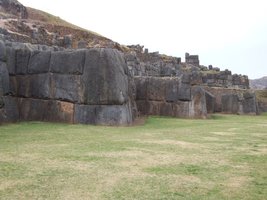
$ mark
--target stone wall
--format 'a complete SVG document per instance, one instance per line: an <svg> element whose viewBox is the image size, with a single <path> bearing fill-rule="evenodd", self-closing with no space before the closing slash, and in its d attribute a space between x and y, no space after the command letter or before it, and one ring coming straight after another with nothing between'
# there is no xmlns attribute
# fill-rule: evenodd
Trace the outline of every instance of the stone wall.
<svg viewBox="0 0 267 200"><path fill-rule="evenodd" d="M214 112L219 112L231 114L250 114L254 115L258 114L259 110L258 109L258 105L255 93L253 90L237 89L221 88L209 87L205 87L204 89L213 95L215 99L214 108Z"/></svg>
<svg viewBox="0 0 267 200"><path fill-rule="evenodd" d="M134 120L136 109L134 98L134 87L125 62L124 55L119 51L112 49L96 49L68 51L54 51L47 49L46 51L36 50L36 47L26 48L15 48L11 45L6 45L1 41L1 65L0 76L1 80L0 105L2 105L0 111L0 121L5 122L23 120L58 121L58 122L79 123L114 125L123 125L130 124Z"/></svg>
<svg viewBox="0 0 267 200"><path fill-rule="evenodd" d="M178 117L195 118L206 118L207 114L205 92L202 88L197 86L193 87L184 80L176 77L171 78L169 77L135 77L135 81L137 90L136 95L136 99L138 110L141 114L150 115L158 115Z"/></svg>

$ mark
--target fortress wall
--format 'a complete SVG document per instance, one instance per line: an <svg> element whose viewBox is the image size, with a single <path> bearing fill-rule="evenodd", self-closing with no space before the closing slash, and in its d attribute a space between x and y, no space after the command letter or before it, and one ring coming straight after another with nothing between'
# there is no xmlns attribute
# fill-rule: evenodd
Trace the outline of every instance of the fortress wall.
<svg viewBox="0 0 267 200"><path fill-rule="evenodd" d="M22 120L57 121L58 122L99 124L110 125L124 125L132 123L134 116L133 110L135 106L134 98L133 94L130 94L133 90L125 60L123 54L116 50L112 49L95 49L83 50L55 51L39 49L33 46L27 47L7 46L1 41L0 56L1 60L0 77L1 83L0 88L0 122L8 122Z"/></svg>
<svg viewBox="0 0 267 200"><path fill-rule="evenodd" d="M178 117L195 118L206 118L207 114L205 92L203 89L197 86L191 87L192 86L181 79L176 77L163 77L165 78L157 77L135 77L136 89L137 87L136 95L136 99L138 110L141 113L147 115L158 115Z"/></svg>

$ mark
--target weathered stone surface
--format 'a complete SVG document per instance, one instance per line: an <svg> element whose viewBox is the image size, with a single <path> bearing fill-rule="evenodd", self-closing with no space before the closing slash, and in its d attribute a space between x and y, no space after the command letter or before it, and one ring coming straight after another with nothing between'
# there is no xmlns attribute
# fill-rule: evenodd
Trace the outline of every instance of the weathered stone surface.
<svg viewBox="0 0 267 200"><path fill-rule="evenodd" d="M9 74L14 75L16 74L16 66L15 68L16 62L16 50L10 47L7 47L6 50L7 66L7 67Z"/></svg>
<svg viewBox="0 0 267 200"><path fill-rule="evenodd" d="M180 83L179 79L175 78L173 79L169 79L166 83L166 89L165 100L168 102L176 102L178 99L179 81Z"/></svg>
<svg viewBox="0 0 267 200"><path fill-rule="evenodd" d="M7 68L6 63L0 61L0 89L1 91L2 89L3 95L8 94L10 89L9 88L9 76Z"/></svg>
<svg viewBox="0 0 267 200"><path fill-rule="evenodd" d="M81 102L83 98L82 95L82 93L80 83L81 82L80 75L74 75L56 74L52 74L51 77L51 98L61 100L73 102Z"/></svg>
<svg viewBox="0 0 267 200"><path fill-rule="evenodd" d="M181 83L179 86L178 91L178 99L182 101L190 101L191 99L191 87L190 85L185 83Z"/></svg>
<svg viewBox="0 0 267 200"><path fill-rule="evenodd" d="M76 104L75 107L74 119L74 123L90 124L107 125L124 125L132 123L133 120L131 110L129 104L121 105L82 105Z"/></svg>
<svg viewBox="0 0 267 200"><path fill-rule="evenodd" d="M37 98L46 99L50 98L51 94L50 88L51 90L50 83L50 75L48 74L38 74L34 75L20 75L16 76L17 86L18 97L32 97Z"/></svg>
<svg viewBox="0 0 267 200"><path fill-rule="evenodd" d="M205 90L206 104L207 112L210 113L214 113L215 111L215 104L216 98L215 100L214 94L213 96L210 92L206 91Z"/></svg>
<svg viewBox="0 0 267 200"><path fill-rule="evenodd" d="M5 44L1 39L0 41L0 61L6 61L6 48Z"/></svg>
<svg viewBox="0 0 267 200"><path fill-rule="evenodd" d="M50 63L50 59L51 53L50 51L32 51L31 54L29 62L28 71L29 74L34 74L45 73L49 72Z"/></svg>
<svg viewBox="0 0 267 200"><path fill-rule="evenodd" d="M224 113L237 114L239 110L239 102L238 95L234 94L224 94L226 95L222 95L222 112Z"/></svg>
<svg viewBox="0 0 267 200"><path fill-rule="evenodd" d="M116 50L112 49L91 49L86 52L85 66L84 73L82 76L82 87L84 91L84 95L85 99L83 103L93 105L120 105L125 104L128 100L128 76L127 78L128 71L124 57L122 53Z"/></svg>
<svg viewBox="0 0 267 200"><path fill-rule="evenodd" d="M24 75L28 73L28 65L31 52L29 50L25 49L19 49L17 50L16 51L16 62L15 66L16 70L16 74L22 74Z"/></svg>
<svg viewBox="0 0 267 200"><path fill-rule="evenodd" d="M207 113L206 102L205 92L201 87L197 86L193 87L192 86L191 92L192 98L191 96L192 101L190 101L189 106L189 117L198 118L205 118L207 117Z"/></svg>
<svg viewBox="0 0 267 200"><path fill-rule="evenodd" d="M163 79L162 78L150 77L148 81L147 92L148 100L155 101L165 101L165 97L166 81Z"/></svg>
<svg viewBox="0 0 267 200"><path fill-rule="evenodd" d="M71 103L59 101L51 100L33 99L29 98L19 98L18 103L19 101L19 106L20 116L21 120L32 121L43 121L58 122L73 123L73 121L74 105Z"/></svg>
<svg viewBox="0 0 267 200"><path fill-rule="evenodd" d="M257 114L258 110L257 112L257 103L255 93L249 92L247 92L243 94L244 100L243 99L241 106L242 104L242 113L247 114L255 114L253 115Z"/></svg>
<svg viewBox="0 0 267 200"><path fill-rule="evenodd" d="M147 93L148 79L147 79L143 77L134 77L134 79L136 87L136 99L139 100L146 100L147 98Z"/></svg>
<svg viewBox="0 0 267 200"><path fill-rule="evenodd" d="M52 52L51 56L50 67L50 71L54 73L67 74L82 74L83 72L84 65L85 59L85 51L83 50L78 50L74 51L66 51Z"/></svg>
<svg viewBox="0 0 267 200"><path fill-rule="evenodd" d="M0 123L15 122L19 120L19 114L17 104L17 99L9 96L4 96L3 98L4 106L1 110L0 108Z"/></svg>

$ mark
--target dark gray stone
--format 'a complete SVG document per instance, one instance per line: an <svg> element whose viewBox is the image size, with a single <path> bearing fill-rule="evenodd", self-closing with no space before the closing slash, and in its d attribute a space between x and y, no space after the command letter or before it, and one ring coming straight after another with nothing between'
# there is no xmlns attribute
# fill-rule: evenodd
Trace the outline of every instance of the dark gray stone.
<svg viewBox="0 0 267 200"><path fill-rule="evenodd" d="M81 105L77 104L75 105L74 118L74 123L90 124L105 125L124 125L132 123L133 119L132 118L131 107L130 109L129 104L121 105Z"/></svg>
<svg viewBox="0 0 267 200"><path fill-rule="evenodd" d="M20 75L16 77L17 87L18 96L21 97L32 97L37 98L46 99L50 98L51 94L50 88L50 75L48 74L39 74L35 75Z"/></svg>
<svg viewBox="0 0 267 200"><path fill-rule="evenodd" d="M214 113L215 111L215 104L216 98L215 100L214 94L213 96L210 92L206 91L205 90L206 104L207 112L210 113Z"/></svg>
<svg viewBox="0 0 267 200"><path fill-rule="evenodd" d="M179 79L175 78L176 79L169 79L166 83L166 91L165 100L168 102L176 102L178 99L178 93L179 83Z"/></svg>
<svg viewBox="0 0 267 200"><path fill-rule="evenodd" d="M32 121L43 121L56 122L73 123L73 119L74 105L71 103L52 100L33 99L29 98L20 98L19 100L19 104L20 116L21 120Z"/></svg>
<svg viewBox="0 0 267 200"><path fill-rule="evenodd" d="M85 51L83 50L78 50L74 51L64 51L52 52L51 56L50 65L50 71L54 73L67 74L82 74L83 72L84 65L85 59Z"/></svg>
<svg viewBox="0 0 267 200"><path fill-rule="evenodd" d="M178 99L182 101L190 101L191 99L191 86L188 84L182 83L179 85L178 92Z"/></svg>
<svg viewBox="0 0 267 200"><path fill-rule="evenodd" d="M50 62L51 52L49 51L32 51L31 54L29 62L28 71L29 74L34 74L45 73L49 72Z"/></svg>
<svg viewBox="0 0 267 200"><path fill-rule="evenodd" d="M1 110L0 108L0 123L2 123L15 122L19 120L19 113L17 103L17 99L9 96L4 96L3 98L4 106Z"/></svg>
<svg viewBox="0 0 267 200"><path fill-rule="evenodd" d="M20 49L16 50L16 62L15 66L16 70L16 74L22 74L24 75L28 73L28 68L29 60L31 52L29 50L25 49Z"/></svg>
<svg viewBox="0 0 267 200"><path fill-rule="evenodd" d="M6 63L0 61L0 91L2 88L3 95L4 95L8 94L10 89L9 86L9 74L7 68Z"/></svg>
<svg viewBox="0 0 267 200"><path fill-rule="evenodd" d="M165 101L165 95L166 83L165 79L162 78L150 77L148 81L148 86L147 90L148 94L148 100L157 101Z"/></svg>
<svg viewBox="0 0 267 200"><path fill-rule="evenodd" d="M1 39L0 41L0 61L6 61L6 48L5 44Z"/></svg>
<svg viewBox="0 0 267 200"><path fill-rule="evenodd" d="M82 87L84 91L84 95L85 99L84 103L94 105L120 105L125 104L128 100L128 75L127 77L128 69L124 57L122 53L114 49L91 49L86 52L85 66L84 73L82 76Z"/></svg>
<svg viewBox="0 0 267 200"><path fill-rule="evenodd" d="M257 104L256 97L255 93L249 92L247 92L243 94L244 100L242 102L242 112L245 114L257 114Z"/></svg>
<svg viewBox="0 0 267 200"><path fill-rule="evenodd" d="M190 103L189 104L189 116L195 118L206 118L207 116L206 99L205 92L201 87L197 86L191 88L191 99L192 99Z"/></svg>
<svg viewBox="0 0 267 200"><path fill-rule="evenodd" d="M239 102L238 98L239 99L237 94L224 94L226 95L222 95L222 112L224 113L237 114L239 110Z"/></svg>
<svg viewBox="0 0 267 200"><path fill-rule="evenodd" d="M82 91L79 89L81 88L80 85L81 80L80 79L80 75L72 75L56 74L52 74L51 77L51 98L61 100L73 102L81 102L83 98L82 95Z"/></svg>
<svg viewBox="0 0 267 200"><path fill-rule="evenodd" d="M146 100L147 98L147 93L148 79L144 77L134 77L134 79L136 87L136 99L139 100Z"/></svg>
<svg viewBox="0 0 267 200"><path fill-rule="evenodd" d="M16 50L10 47L7 47L6 50L7 66L8 71L10 75L15 75L16 73L16 66L15 68L16 62Z"/></svg>

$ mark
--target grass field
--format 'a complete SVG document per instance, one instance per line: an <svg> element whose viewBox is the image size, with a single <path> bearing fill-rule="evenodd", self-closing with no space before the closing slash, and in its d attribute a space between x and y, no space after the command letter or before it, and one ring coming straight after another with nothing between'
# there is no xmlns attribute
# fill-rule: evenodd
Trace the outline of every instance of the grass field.
<svg viewBox="0 0 267 200"><path fill-rule="evenodd" d="M148 118L145 125L132 127L104 127L80 125L73 125L33 122L4 125L0 126L0 199L111 199L164 199L168 200L175 199L254 199L266 199L267 195L267 114L259 116L212 115L210 120L195 120L152 117Z"/></svg>

